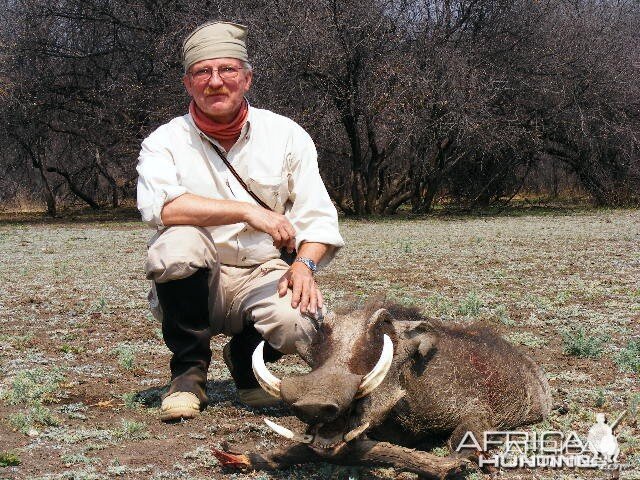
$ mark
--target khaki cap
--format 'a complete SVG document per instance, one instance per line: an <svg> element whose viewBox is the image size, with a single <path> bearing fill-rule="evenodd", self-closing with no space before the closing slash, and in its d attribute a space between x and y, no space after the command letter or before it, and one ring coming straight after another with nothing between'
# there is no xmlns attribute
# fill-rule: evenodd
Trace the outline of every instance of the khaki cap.
<svg viewBox="0 0 640 480"><path fill-rule="evenodd" d="M233 58L248 62L248 56L246 47L247 27L242 25L229 22L210 21L198 27L187 36L183 43L182 54L182 61L186 73L190 66L199 61L207 59L222 58Z"/></svg>

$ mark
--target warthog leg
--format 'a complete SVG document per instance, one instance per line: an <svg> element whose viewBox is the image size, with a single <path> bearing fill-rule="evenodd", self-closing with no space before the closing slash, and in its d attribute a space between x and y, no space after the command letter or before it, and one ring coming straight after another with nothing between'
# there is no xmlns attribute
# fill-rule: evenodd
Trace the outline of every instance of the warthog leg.
<svg viewBox="0 0 640 480"><path fill-rule="evenodd" d="M306 445L295 445L262 453L247 453L241 454L242 449L235 447L224 447L229 453L214 449L213 452L223 466L259 470L275 470L305 463L316 463L325 462L341 465L374 467L379 466L390 466L400 470L415 473L425 479L450 479L460 477L466 469L473 468L471 463L464 459L445 457L438 457L423 451L415 450L384 442L379 442L367 440L356 440L345 445L336 451L330 451L319 453L311 449Z"/></svg>

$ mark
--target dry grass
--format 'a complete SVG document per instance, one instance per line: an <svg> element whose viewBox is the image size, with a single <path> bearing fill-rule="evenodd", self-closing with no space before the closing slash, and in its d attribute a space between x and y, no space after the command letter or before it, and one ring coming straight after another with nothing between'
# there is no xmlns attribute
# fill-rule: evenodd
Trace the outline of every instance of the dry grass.
<svg viewBox="0 0 640 480"><path fill-rule="evenodd" d="M199 419L185 424L163 425L156 420L159 395L167 380L168 352L159 338L158 326L146 311L147 285L142 273L148 231L138 222L89 222L5 224L0 227L0 425L1 453L12 460L0 470L0 478L32 479L37 478L220 478L226 475L208 451L225 440L246 442L262 449L284 444L262 425L263 416L281 417L280 422L293 427L298 422L282 410L251 411L233 402L234 392L220 354L225 338L214 338L214 360L210 371L212 404ZM640 397L637 346L640 330L640 211L592 211L566 215L341 222L348 248L318 277L326 296L335 306L354 294L357 300L381 293L403 304L420 306L426 313L451 321L482 321L531 354L547 370L556 403L562 405L541 428L574 429L584 435L599 410L613 417L629 407L637 414ZM393 471L310 466L287 472L234 475L237 479L396 478ZM621 478L640 478L640 441L636 418L630 415L619 431L623 461L635 466ZM562 332L581 332L587 337L606 339L597 357L568 355ZM504 471L503 478L606 478L602 472L573 471ZM288 358L279 368L288 372L302 371L297 361ZM15 428L19 419L33 422L22 428ZM45 408L58 425L48 424Z"/></svg>

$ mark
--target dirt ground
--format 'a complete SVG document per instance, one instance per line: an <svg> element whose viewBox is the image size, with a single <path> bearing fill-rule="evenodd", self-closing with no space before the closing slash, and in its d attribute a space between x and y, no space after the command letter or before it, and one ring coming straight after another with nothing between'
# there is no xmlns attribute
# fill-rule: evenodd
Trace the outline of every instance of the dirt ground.
<svg viewBox="0 0 640 480"><path fill-rule="evenodd" d="M157 420L159 400L167 381L169 353L162 341L159 325L147 312L147 283L142 272L146 242L152 233L137 221L59 222L1 222L0 231L0 479L107 479L111 478L356 479L413 478L386 468L371 469L313 465L277 472L231 472L221 468L209 449L226 441L248 443L258 451L287 444L264 425L263 418L277 418L280 423L302 430L302 426L283 409L251 410L235 402L235 390L222 360L223 336L213 340L214 357L209 374L210 407L196 420L167 426ZM620 446L621 478L640 479L640 431L637 424L640 401L640 210L618 210L563 213L546 212L511 216L340 221L347 246L318 279L330 306L383 293L396 302L421 307L426 314L452 322L478 321L492 327L537 360L547 372L556 407L546 423L529 428L540 430L574 430L584 437L600 411L612 420L625 410L629 412L616 431ZM607 472L565 469L503 469L498 476L505 479L552 478L561 479L610 478ZM281 375L297 373L304 368L296 358L285 358L273 370ZM483 478L477 472L467 478Z"/></svg>

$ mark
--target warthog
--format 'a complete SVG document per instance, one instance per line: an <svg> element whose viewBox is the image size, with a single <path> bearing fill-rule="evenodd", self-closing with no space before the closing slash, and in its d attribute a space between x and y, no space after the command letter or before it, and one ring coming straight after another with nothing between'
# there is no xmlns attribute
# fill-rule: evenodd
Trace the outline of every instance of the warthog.
<svg viewBox="0 0 640 480"><path fill-rule="evenodd" d="M446 438L453 451L469 430L481 441L484 430L509 429L541 421L549 414L551 406L550 391L542 370L531 359L490 329L478 326L447 325L420 315L417 310L392 305L382 309L374 308L328 315L320 326L317 340L301 353L312 369L310 373L280 380L268 371L262 359L262 344L254 351L253 368L263 388L282 399L309 428L303 433L295 433L272 422L266 421L275 431L291 439L309 444L315 451L335 449L365 433L370 438L405 446L415 446Z"/></svg>

